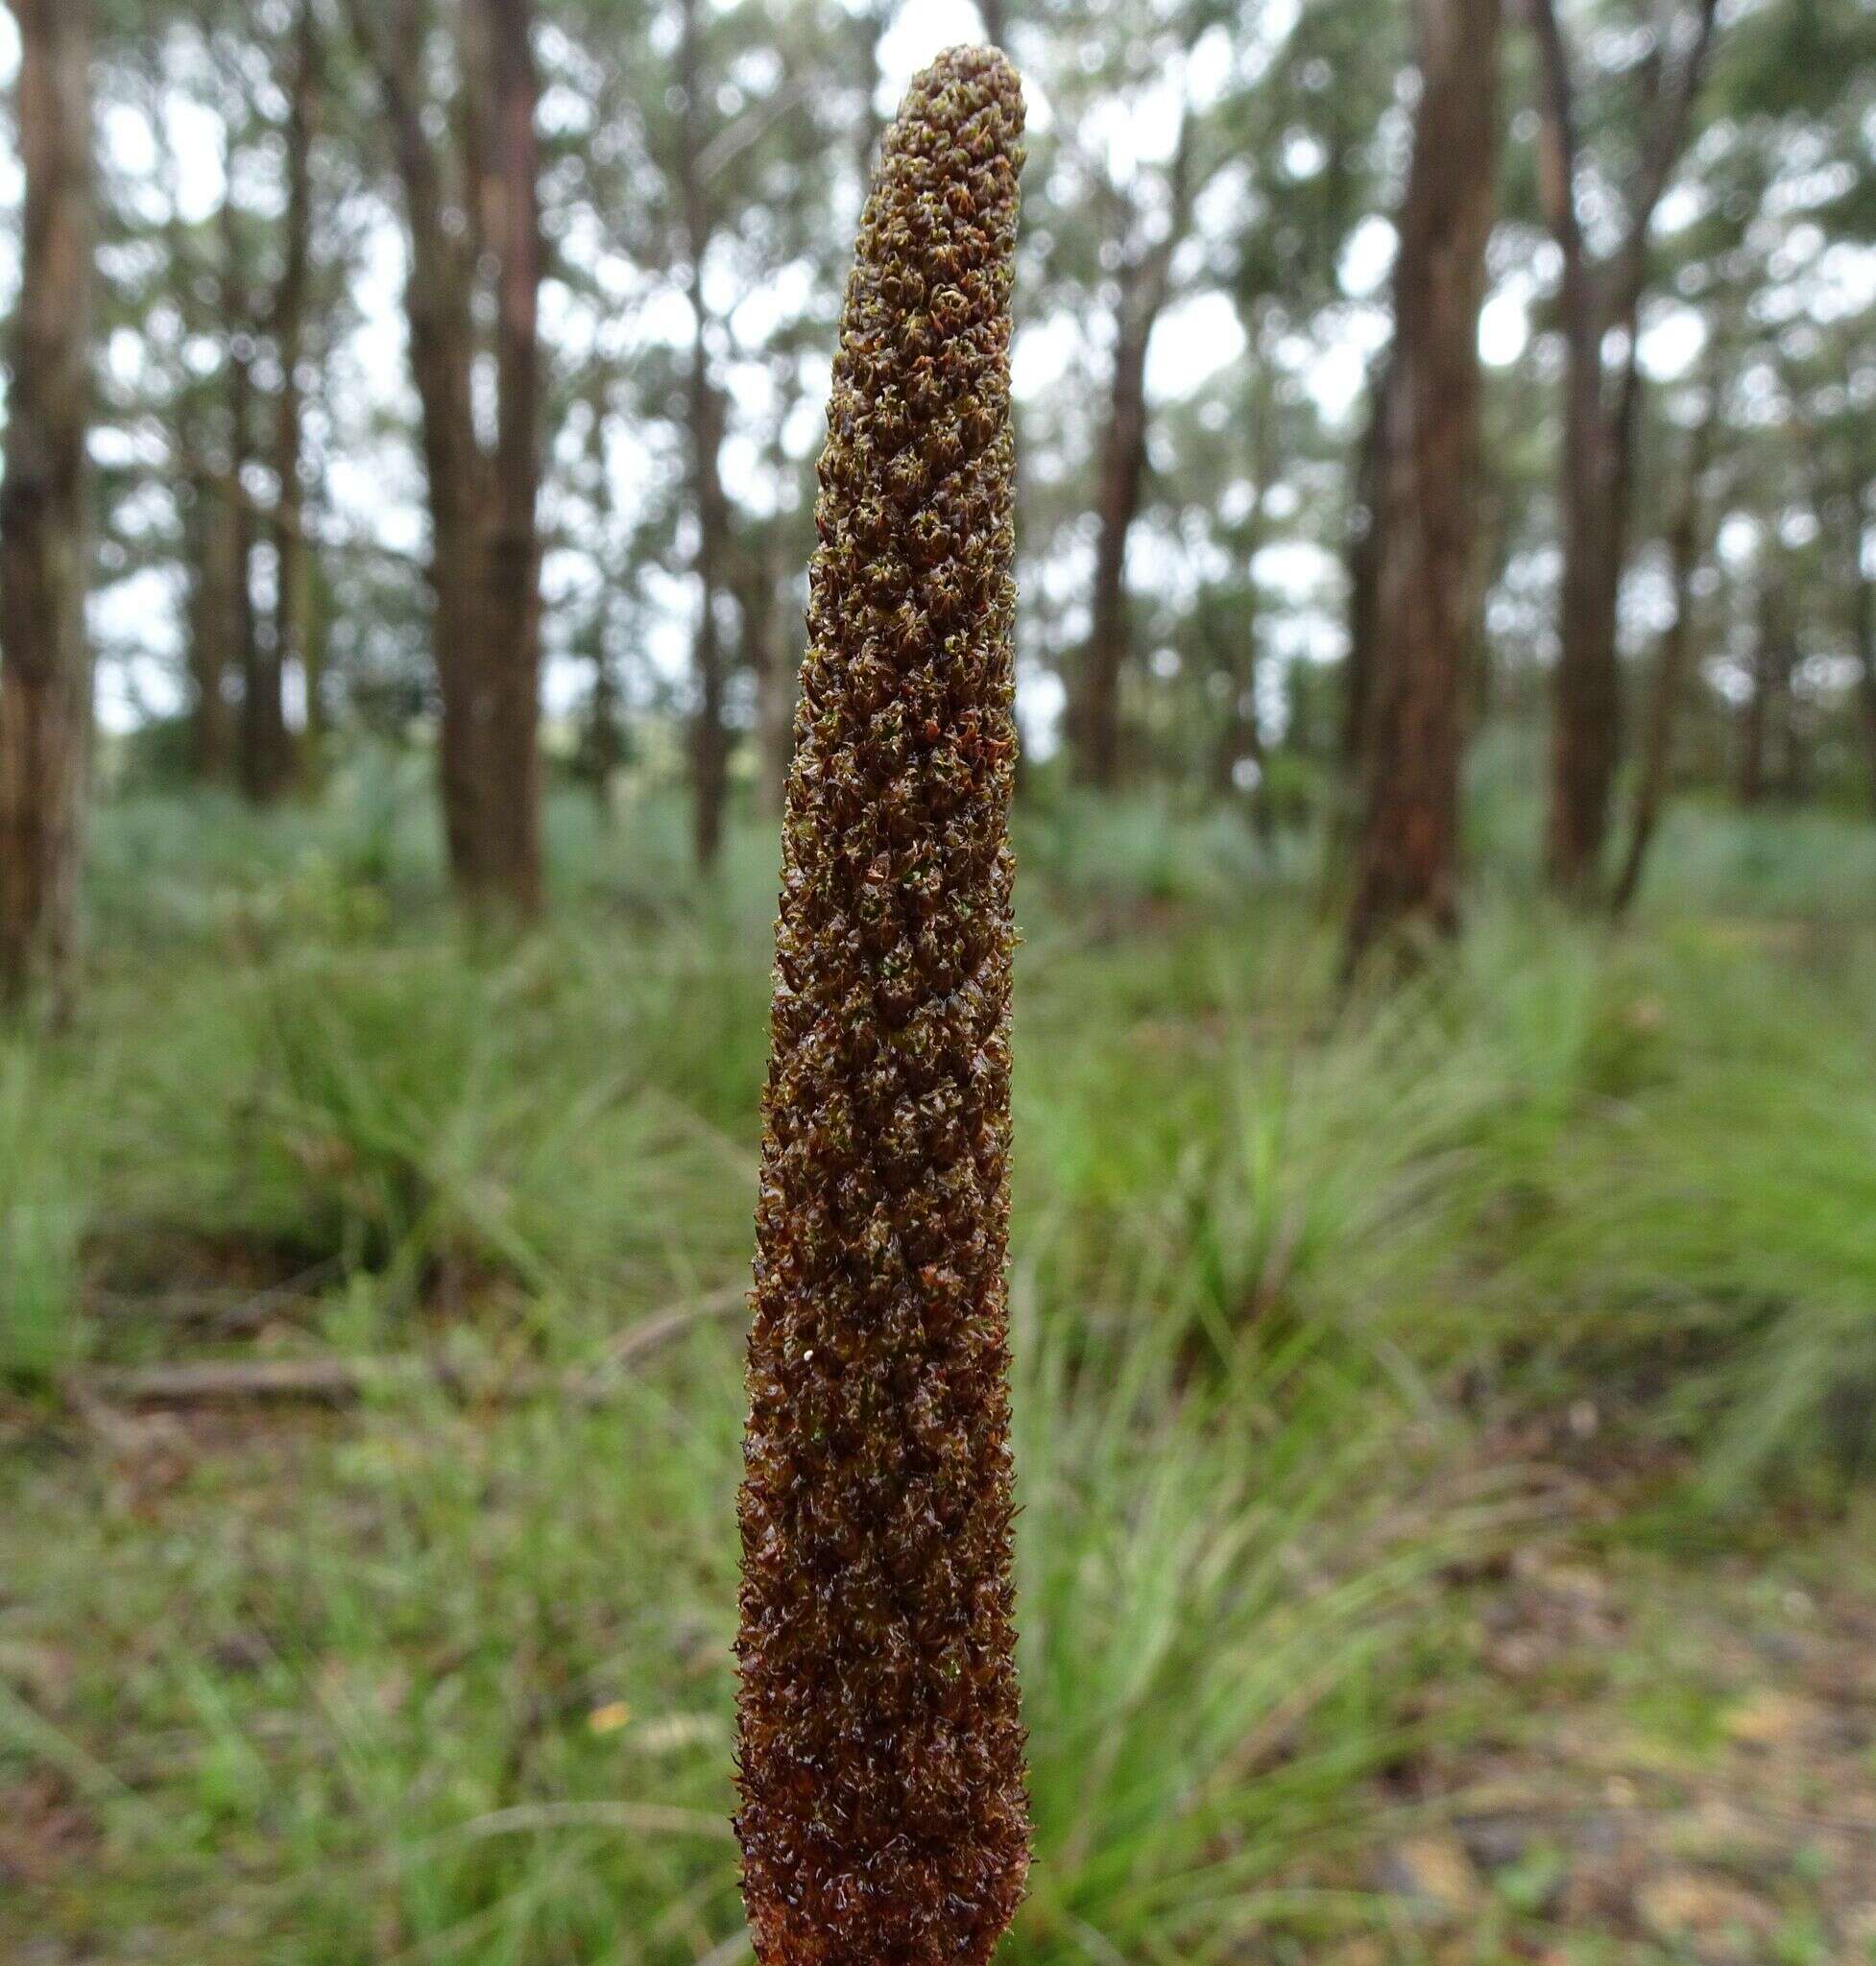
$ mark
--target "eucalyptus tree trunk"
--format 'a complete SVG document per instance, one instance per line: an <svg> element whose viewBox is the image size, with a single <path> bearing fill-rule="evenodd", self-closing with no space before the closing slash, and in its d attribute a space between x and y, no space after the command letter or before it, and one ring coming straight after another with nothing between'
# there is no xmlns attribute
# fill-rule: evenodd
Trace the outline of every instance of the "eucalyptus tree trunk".
<svg viewBox="0 0 1876 1966"><path fill-rule="evenodd" d="M1876 583L1864 568L1862 558L1861 511L1859 507L1859 533L1855 543L1854 598L1856 645L1859 659L1858 698L1864 734L1872 805L1876 807Z"/></svg>
<svg viewBox="0 0 1876 1966"><path fill-rule="evenodd" d="M1684 143L1713 26L1717 0L1693 0L1679 47L1656 46L1647 66L1637 170L1626 193L1618 241L1604 257L1592 254L1578 201L1579 145L1574 76L1553 0L1528 0L1540 72L1538 179L1546 218L1562 258L1561 311L1566 348L1563 440L1559 452L1558 494L1563 540L1546 848L1547 874L1554 890L1580 902L1595 893L1605 845L1621 732L1621 685L1617 639L1618 602L1626 548L1640 386L1635 342L1647 272L1647 233ZM1683 16L1677 12L1656 36L1666 40Z"/></svg>
<svg viewBox="0 0 1876 1966"><path fill-rule="evenodd" d="M25 177L20 295L12 329L4 483L0 483L0 997L15 1005L42 987L60 1003L70 984L92 685L84 621L88 541L85 460L94 221L88 82L90 10L86 0L12 0L21 42L16 123Z"/></svg>
<svg viewBox="0 0 1876 1966"><path fill-rule="evenodd" d="M216 474L199 458L193 461L189 476L191 495L185 527L189 574L186 623L188 640L187 659L191 690L191 757L194 774L203 780L220 779L228 773L231 731L226 685L232 603L229 577L231 536L226 520L225 491Z"/></svg>
<svg viewBox="0 0 1876 1966"><path fill-rule="evenodd" d="M1132 643L1126 579L1127 544L1141 507L1147 459L1149 424L1144 373L1152 334L1169 298L1171 266L1190 211L1190 123L1184 127L1171 163L1171 215L1163 235L1120 269L1116 341L1099 457L1095 502L1096 537L1089 637L1079 672L1072 680L1069 717L1072 773L1079 782L1103 791L1114 787L1120 770L1120 684Z"/></svg>
<svg viewBox="0 0 1876 1966"><path fill-rule="evenodd" d="M1783 595L1774 581L1768 576L1761 581L1749 671L1750 692L1741 713L1735 788L1738 805L1748 810L1762 803L1769 787L1769 761L1775 726L1783 724L1790 685L1791 659Z"/></svg>
<svg viewBox="0 0 1876 1966"><path fill-rule="evenodd" d="M1369 687L1372 673L1382 534L1382 499L1387 418L1388 367L1384 361L1372 373L1367 420L1356 464L1356 511L1351 519L1346 546L1349 646L1345 668L1340 733L1341 763L1350 779L1359 781L1362 769Z"/></svg>
<svg viewBox="0 0 1876 1966"><path fill-rule="evenodd" d="M428 12L421 0L347 0L355 36L375 71L409 221L411 258L405 299L431 515L435 650L442 708L438 761L448 859L459 899L473 912L533 916L541 903L538 488L540 480L541 383L537 318L541 249L538 202L537 76L530 47L528 0L465 0L460 13L463 93L456 123L456 171L426 127L424 82ZM472 379L484 350L477 324L478 278L484 263L492 267L493 443L478 434Z"/></svg>
<svg viewBox="0 0 1876 1966"><path fill-rule="evenodd" d="M279 788L278 760L284 746L281 679L271 649L263 645L253 593L253 561L258 539L257 516L248 484L249 467L254 462L254 384L249 344L251 336L250 297L239 260L240 250L231 205L224 204L223 303L228 346L226 359L228 454L220 493L224 532L226 621L229 651L241 682L241 708L237 728L237 779L243 794L255 803L270 801Z"/></svg>
<svg viewBox="0 0 1876 1966"><path fill-rule="evenodd" d="M1643 730L1636 793L1627 845L1611 899L1611 913L1619 919L1632 905L1665 803L1672 759L1674 731L1685 697L1693 645L1694 579L1699 563L1702 488L1718 409L1718 384L1710 390L1707 406L1690 440L1685 476L1669 540L1673 612L1662 638Z"/></svg>
<svg viewBox="0 0 1876 1966"><path fill-rule="evenodd" d="M782 809L787 771L791 757L796 669L779 604L783 590L760 543L746 545L739 555L739 602L747 658L755 682L757 775L759 808L766 817L779 817Z"/></svg>
<svg viewBox="0 0 1876 1966"><path fill-rule="evenodd" d="M1394 292L1395 328L1380 468L1372 667L1364 721L1363 793L1346 954L1351 968L1381 940L1414 931L1450 934L1457 923L1459 771L1479 588L1476 578L1480 381L1477 326L1493 206L1501 0L1418 0L1421 85L1411 169L1400 219Z"/></svg>
<svg viewBox="0 0 1876 1966"><path fill-rule="evenodd" d="M282 274L274 298L274 328L280 378L276 403L273 464L278 492L271 521L277 576L270 637L276 707L286 672L297 667L303 684L308 736L318 731L317 677L312 646L312 570L307 551L302 483L303 395L301 375L310 273L312 211L311 156L319 92L319 28L314 0L301 0L289 89L285 137L287 194ZM293 775L292 748L282 712L274 721L272 769L276 789Z"/></svg>
<svg viewBox="0 0 1876 1966"><path fill-rule="evenodd" d="M1119 688L1131 642L1125 566L1128 540L1140 508L1147 456L1148 420L1144 377L1151 334L1166 300L1169 250L1155 252L1125 274L1104 430L1100 449L1095 505L1097 528L1089 638L1071 707L1072 769L1078 781L1099 789L1112 789L1119 773L1120 734Z"/></svg>
<svg viewBox="0 0 1876 1966"><path fill-rule="evenodd" d="M680 177L692 333L687 389L687 417L698 535L694 564L699 586L699 613L693 640L693 675L696 693L690 739L694 853L700 869L712 869L720 855L727 800L730 735L724 718L730 658L724 647L717 605L725 587L734 551L730 505L721 475L720 460L728 407L710 375L703 264L714 228L703 165L703 80L698 37L700 0L684 0L680 25L679 76L684 105L680 121Z"/></svg>

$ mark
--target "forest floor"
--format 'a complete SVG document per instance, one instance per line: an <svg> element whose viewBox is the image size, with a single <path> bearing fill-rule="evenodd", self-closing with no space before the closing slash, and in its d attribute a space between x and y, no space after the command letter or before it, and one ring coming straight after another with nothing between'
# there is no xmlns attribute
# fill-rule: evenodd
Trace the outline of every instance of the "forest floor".
<svg viewBox="0 0 1876 1966"><path fill-rule="evenodd" d="M1035 828L1019 993L1016 1317L1021 1595L1039 1858L1005 1966L1864 1966L1876 1961L1876 1498L1866 1463L1876 1360L1876 1092L1866 1069L1876 948L1876 858L1861 834L1683 827L1640 930L1616 941L1495 899L1451 969L1397 1000L1326 1010L1335 952L1304 880L1210 822L1179 832L1133 814ZM520 949L469 949L448 934L428 871L355 820L130 807L99 828L96 962L76 1031L0 1055L0 1959L8 1966L731 1966L746 1957L727 1824L742 1283L762 1056L769 877L756 838L710 911L688 907L675 824L618 879L598 838L554 931ZM182 1366L252 1382L179 1390L134 1377Z"/></svg>
<svg viewBox="0 0 1876 1966"><path fill-rule="evenodd" d="M1339 1899L1335 1937L1277 1914L1257 1956L1362 1966L1845 1966L1876 1958L1876 1504L1750 1550L1670 1548L1651 1533L1635 1538L1612 1493L1582 1478L1575 1504L1525 1547L1450 1573L1442 1664L1403 1705L1411 1738L1366 1786L1367 1833L1354 1855L1300 1863L1283 1888ZM410 1416L394 1408L369 1415L118 1416L8 1456L0 1552L0 1957L16 1966L236 1956L327 1958L322 1912L297 1942L292 1906L310 1888L292 1793L267 1793L285 1769L352 1752L362 1791L373 1787L372 1751L350 1736L411 1708L416 1674L464 1670L388 1633L331 1635L327 1614L294 1607L288 1543L320 1518L368 1510L378 1461L405 1456ZM710 1689L701 1705L659 1695L642 1714L601 1683L517 1684L484 1689L516 1795L541 1792L529 1733L566 1735L590 1782L615 1732L638 1790L661 1797L661 1765L725 1746L718 1630L685 1632L686 1674ZM337 1882L374 1906L362 1957L486 1959L637 1956L480 1930L462 1917L419 1941L396 1883L353 1848ZM687 1782L677 1804L565 1809L563 1835L677 1832L711 1841ZM165 1721L126 1721L148 1681L180 1674L183 1694ZM735 1958L711 1919L671 1956ZM556 1813L549 1802L513 1829L551 1842ZM490 1609L490 1623L525 1656L536 1638ZM373 1526L360 1521L334 1537L366 1562ZM396 1794L351 1793L341 1806L384 1809ZM610 1427L591 1444L633 1452ZM533 1655L537 1674L553 1656L550 1635Z"/></svg>
<svg viewBox="0 0 1876 1966"><path fill-rule="evenodd" d="M1698 1962L1703 1966L1846 1966L1876 1956L1876 1512L1775 1549L1696 1553L1624 1542L1602 1505L1586 1530L1522 1552L1469 1590L1464 1660L1433 1695L1464 1715L1451 1738L1391 1771L1390 1785L1426 1821L1380 1848L1369 1875L1388 1902L1385 1926L1325 1955L1343 1966L1423 1960L1468 1966Z"/></svg>

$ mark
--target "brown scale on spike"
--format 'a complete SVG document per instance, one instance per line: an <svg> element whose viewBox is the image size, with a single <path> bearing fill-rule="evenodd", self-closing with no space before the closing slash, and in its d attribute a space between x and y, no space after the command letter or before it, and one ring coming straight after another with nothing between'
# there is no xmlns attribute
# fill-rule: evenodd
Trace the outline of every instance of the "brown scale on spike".
<svg viewBox="0 0 1876 1966"><path fill-rule="evenodd" d="M1023 112L1018 77L999 54L960 47L918 75L883 144L848 282L822 461L806 656L787 797L749 1356L740 1602L738 1761L744 1892L760 1966L972 1966L988 1959L1021 1899L1029 1828L1014 1654L1006 1288L1013 871L1006 830L1013 772L1013 452L1009 402L1010 296Z"/></svg>

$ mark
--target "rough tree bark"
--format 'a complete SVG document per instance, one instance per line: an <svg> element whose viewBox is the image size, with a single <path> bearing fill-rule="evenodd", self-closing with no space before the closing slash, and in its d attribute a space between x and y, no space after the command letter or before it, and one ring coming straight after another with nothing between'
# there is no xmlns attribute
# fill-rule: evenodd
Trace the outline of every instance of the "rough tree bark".
<svg viewBox="0 0 1876 1966"><path fill-rule="evenodd" d="M1717 382L1710 387L1703 413L1690 437L1684 480L1669 537L1673 612L1663 635L1645 715L1635 797L1626 848L1611 899L1611 914L1620 919L1633 903L1666 800L1673 750L1674 730L1685 695L1693 644L1694 579L1700 560L1702 494L1720 393Z"/></svg>
<svg viewBox="0 0 1876 1966"><path fill-rule="evenodd" d="M1493 208L1501 0L1420 0L1417 12L1422 88L1394 281L1395 325L1381 470L1372 665L1363 738L1363 797L1346 954L1351 968L1381 941L1412 931L1451 933L1457 916L1458 781L1474 627L1480 384L1477 326Z"/></svg>
<svg viewBox="0 0 1876 1966"><path fill-rule="evenodd" d="M1154 328L1168 300L1171 261L1185 231L1191 202L1190 122L1183 128L1170 168L1171 217L1163 235L1121 267L1106 424L1101 441L1095 506L1097 529L1089 639L1069 707L1072 771L1077 781L1103 791L1116 783L1120 762L1119 686L1130 646L1130 622L1125 579L1127 542L1140 507L1147 459L1149 425L1144 383L1146 359Z"/></svg>
<svg viewBox="0 0 1876 1966"><path fill-rule="evenodd" d="M541 404L537 310L541 251L538 202L537 78L530 43L528 0L466 0L461 12L461 95L455 172L426 130L423 85L427 12L421 0L347 0L354 36L375 72L407 210L412 257L405 297L431 514L435 651L441 698L440 781L450 869L459 897L473 913L537 914L541 900L538 500ZM482 350L476 317L478 269L493 264L494 442L483 442L473 411L472 373Z"/></svg>
<svg viewBox="0 0 1876 1966"><path fill-rule="evenodd" d="M0 998L16 1005L42 988L60 1004L69 985L90 717L90 669L84 617L88 545L84 458L89 399L89 336L94 223L88 73L91 13L86 0L11 0L21 40L16 120L25 178L20 296L12 330L5 472L0 488Z"/></svg>
<svg viewBox="0 0 1876 1966"><path fill-rule="evenodd" d="M1592 257L1578 204L1579 149L1572 65L1551 0L1527 0L1541 69L1538 185L1547 222L1562 256L1562 317L1566 349L1564 435L1558 459L1563 547L1546 851L1548 875L1556 891L1580 901L1595 890L1608 827L1613 779L1620 742L1621 692L1617 652L1617 610L1625 548L1640 380L1635 347L1649 227L1683 145L1713 27L1716 0L1693 0L1676 46L1657 45L1645 64L1646 89L1638 120L1644 135L1636 180L1628 191L1620 240L1605 258Z"/></svg>

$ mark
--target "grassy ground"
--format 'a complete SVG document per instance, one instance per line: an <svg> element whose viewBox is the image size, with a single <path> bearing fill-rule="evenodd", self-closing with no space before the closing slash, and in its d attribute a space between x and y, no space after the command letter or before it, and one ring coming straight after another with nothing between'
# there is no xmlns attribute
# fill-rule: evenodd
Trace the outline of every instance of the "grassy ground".
<svg viewBox="0 0 1876 1966"><path fill-rule="evenodd" d="M1465 948L1405 994L1335 1008L1310 853L1296 841L1266 856L1236 824L1116 806L1024 820L1015 1250L1022 1623L1040 1856L1006 1959L1021 1962L1876 1960L1876 1519L1864 1487L1876 1379L1876 836L1845 820L1680 816L1633 930L1618 939L1546 916L1495 839ZM96 841L93 966L77 1028L0 1057L0 1959L40 1962L702 1962L745 1958L726 1815L739 1338L763 1049L772 841L747 827L716 889L691 890L677 812L645 806L606 834L576 800L554 808L555 925L521 947L470 947L442 910L421 779L378 763L341 782L319 809L258 820L228 804L141 798L108 809ZM108 1376L171 1361L377 1361L354 1403L157 1408Z"/></svg>

